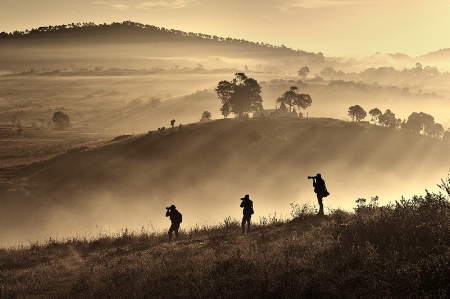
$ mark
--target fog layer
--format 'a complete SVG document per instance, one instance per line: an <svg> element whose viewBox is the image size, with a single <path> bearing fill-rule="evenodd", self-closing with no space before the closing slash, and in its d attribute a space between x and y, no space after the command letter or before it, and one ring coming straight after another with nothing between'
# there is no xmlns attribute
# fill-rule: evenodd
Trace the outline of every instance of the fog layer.
<svg viewBox="0 0 450 299"><path fill-rule="evenodd" d="M297 120L275 119L241 121L230 119L188 126L178 129L137 136L112 143L100 148L75 150L48 161L26 168L24 174L29 178L15 191L3 190L2 240L6 242L21 242L56 236L92 236L101 231L118 232L126 228L136 231L143 229L167 229L169 222L164 216L166 206L175 204L184 215L183 228L206 225L216 225L228 216L239 218L242 212L239 207L241 197L248 193L255 202L254 222L269 214L288 217L291 203L317 205L311 182L306 176L321 173L331 194L325 201L325 209L352 208L356 199L361 197L368 198L378 195L383 203L400 199L402 195L420 194L426 188L432 189L447 172L449 163L448 144L422 136L373 126L367 128L331 119L301 119Z"/></svg>

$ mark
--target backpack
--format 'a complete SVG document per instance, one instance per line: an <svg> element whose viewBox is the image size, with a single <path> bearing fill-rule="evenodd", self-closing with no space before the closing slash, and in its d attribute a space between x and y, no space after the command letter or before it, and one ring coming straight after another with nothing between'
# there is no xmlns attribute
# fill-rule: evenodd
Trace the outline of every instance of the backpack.
<svg viewBox="0 0 450 299"><path fill-rule="evenodd" d="M174 216L174 220L178 223L181 223L182 221L182 214L178 211L175 212L173 216Z"/></svg>

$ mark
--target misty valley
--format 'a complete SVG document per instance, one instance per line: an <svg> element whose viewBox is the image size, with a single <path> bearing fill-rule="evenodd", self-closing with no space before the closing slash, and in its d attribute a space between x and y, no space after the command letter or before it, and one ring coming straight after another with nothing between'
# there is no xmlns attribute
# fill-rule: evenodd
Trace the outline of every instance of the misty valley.
<svg viewBox="0 0 450 299"><path fill-rule="evenodd" d="M176 298L211 298L211 294L224 294L224 298L248 298L249 291L261 298L292 298L299 294L307 298L345 298L362 275L373 283L358 290L360 297L376 293L376 297L395 298L412 295L407 291L445 298L417 277L437 277L449 285L445 270L433 270L413 264L425 251L432 257L423 261L438 268L449 265L450 127L449 48L418 57L378 53L366 58L333 57L263 43L162 28L129 22L98 25L87 23L42 27L24 32L0 33L0 279L12 288L10 294L32 294L53 298L87 298L126 297L133 288L135 298L165 298L170 278L181 281ZM184 214L178 243L168 243L167 233L170 223L165 210L173 204ZM253 201L252 232L241 236L242 200L247 193ZM325 217L317 216L318 202L311 177L321 173L330 194L323 199ZM254 281L255 290L239 289L242 277ZM383 287L393 282L406 288L384 293ZM332 274L344 270L347 278L336 282ZM41 273L43 278L30 277L27 268ZM191 280L206 282L202 287L194 286ZM317 280L328 287L325 292L317 285ZM66 287L51 287L53 280ZM161 271L161 275L151 276L149 271ZM0 298L8 292L0 288Z"/></svg>

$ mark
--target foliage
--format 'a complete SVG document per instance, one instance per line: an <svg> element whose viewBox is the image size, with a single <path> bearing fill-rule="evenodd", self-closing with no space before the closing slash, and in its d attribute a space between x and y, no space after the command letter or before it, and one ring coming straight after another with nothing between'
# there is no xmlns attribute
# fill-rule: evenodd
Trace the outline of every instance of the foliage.
<svg viewBox="0 0 450 299"><path fill-rule="evenodd" d="M406 125L406 128L415 133L423 133L425 134L434 123L434 119L432 116L422 112L419 113L413 112L408 118Z"/></svg>
<svg viewBox="0 0 450 299"><path fill-rule="evenodd" d="M312 101L311 96L307 94L299 93L299 89L295 86L291 86L289 90L283 93L283 95L277 99L277 103L281 103L283 105L289 105L289 112L290 114L292 110L292 106L296 106L299 108L305 109L310 106L311 106Z"/></svg>
<svg viewBox="0 0 450 299"><path fill-rule="evenodd" d="M350 107L349 106L348 115L351 116L353 121L355 121L356 120L358 122L365 118L367 115L366 111L360 106L359 105L355 105Z"/></svg>
<svg viewBox="0 0 450 299"><path fill-rule="evenodd" d="M211 113L208 111L204 111L202 114L201 121L206 121L211 120Z"/></svg>
<svg viewBox="0 0 450 299"><path fill-rule="evenodd" d="M64 129L69 127L70 123L70 119L68 115L61 111L58 111L53 114L52 120L54 124L57 129Z"/></svg>
<svg viewBox="0 0 450 299"><path fill-rule="evenodd" d="M321 76L326 77L333 78L337 73L337 72L333 67L329 66L328 66L324 68L320 73Z"/></svg>
<svg viewBox="0 0 450 299"><path fill-rule="evenodd" d="M371 115L372 119L372 121L374 121L375 125L378 121L379 123L379 118L382 114L381 110L377 108L374 108L369 111L369 115Z"/></svg>
<svg viewBox="0 0 450 299"><path fill-rule="evenodd" d="M444 191L450 196L450 175L448 175L446 179L441 179L441 184L438 184L437 186Z"/></svg>
<svg viewBox="0 0 450 299"><path fill-rule="evenodd" d="M389 109L387 109L384 113L379 116L379 123L387 127L392 128L397 128L398 124L395 114Z"/></svg>
<svg viewBox="0 0 450 299"><path fill-rule="evenodd" d="M430 115L423 112L418 113L414 112L409 116L404 128L412 132L427 135L434 137L440 138L444 133L444 129L442 125L434 122L434 117Z"/></svg>
<svg viewBox="0 0 450 299"><path fill-rule="evenodd" d="M310 72L310 71L309 67L305 66L301 68L298 72L298 76L302 77L303 79L304 80L305 80L307 76Z"/></svg>
<svg viewBox="0 0 450 299"><path fill-rule="evenodd" d="M220 110L226 118L231 112L241 117L250 112L253 112L262 108L261 88L256 80L252 78L248 78L244 73L236 73L235 78L231 81L220 81L215 89L216 92L219 98L222 102L222 106Z"/></svg>

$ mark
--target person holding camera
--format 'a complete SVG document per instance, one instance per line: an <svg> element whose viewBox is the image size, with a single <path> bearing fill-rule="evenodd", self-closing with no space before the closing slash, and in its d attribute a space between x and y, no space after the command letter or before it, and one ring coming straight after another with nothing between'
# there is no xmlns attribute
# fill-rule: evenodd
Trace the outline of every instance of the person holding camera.
<svg viewBox="0 0 450 299"><path fill-rule="evenodd" d="M170 207L166 207L166 217L170 217L171 225L168 232L169 238L169 242L173 241L172 240L172 236L173 232L175 232L175 236L177 240L179 236L178 232L180 225L182 221L182 214L176 209L175 205L171 205Z"/></svg>
<svg viewBox="0 0 450 299"><path fill-rule="evenodd" d="M243 208L243 212L242 225L241 223L242 229L242 234L245 234L245 224L247 224L247 233L251 232L250 231L250 227L251 217L254 213L253 207L253 203L250 199L248 194L246 194L243 199L242 197L240 207Z"/></svg>
<svg viewBox="0 0 450 299"><path fill-rule="evenodd" d="M323 216L324 215L323 206L323 198L328 196L329 194L326 187L325 182L322 178L320 173L318 173L315 177L313 176L308 176L308 179L313 179L313 185L315 194L316 192L318 202L319 204L319 211L317 215L319 216Z"/></svg>

